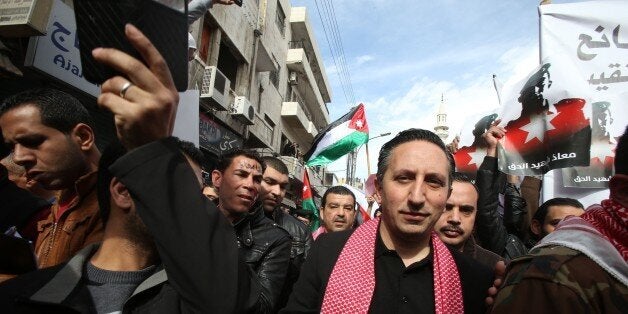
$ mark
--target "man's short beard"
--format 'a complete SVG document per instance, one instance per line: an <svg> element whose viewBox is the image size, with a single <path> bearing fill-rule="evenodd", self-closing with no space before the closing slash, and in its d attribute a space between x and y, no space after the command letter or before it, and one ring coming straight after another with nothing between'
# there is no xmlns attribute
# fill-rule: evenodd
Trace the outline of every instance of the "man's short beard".
<svg viewBox="0 0 628 314"><path fill-rule="evenodd" d="M152 235L137 213L132 213L125 219L124 226L124 230L126 230L128 236L132 243L133 243L140 249L145 251L150 254L157 254L157 251L153 236Z"/></svg>

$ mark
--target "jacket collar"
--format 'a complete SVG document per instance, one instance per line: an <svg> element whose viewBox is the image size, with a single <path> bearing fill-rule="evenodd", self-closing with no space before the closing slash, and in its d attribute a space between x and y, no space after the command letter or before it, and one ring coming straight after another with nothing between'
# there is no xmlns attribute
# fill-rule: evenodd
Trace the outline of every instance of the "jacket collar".
<svg viewBox="0 0 628 314"><path fill-rule="evenodd" d="M161 266L159 266L158 270L152 275L141 283L138 286L133 293L130 298L142 292L167 282L168 278L165 269Z"/></svg>
<svg viewBox="0 0 628 314"><path fill-rule="evenodd" d="M92 244L82 249L71 259L59 271L52 279L29 298L30 301L47 303L60 304L69 296L79 283L83 275L84 265L95 252L98 248L100 244ZM165 283L168 279L164 268L160 265L155 273L141 283L135 290L131 296L132 297L151 288Z"/></svg>
<svg viewBox="0 0 628 314"><path fill-rule="evenodd" d="M280 225L283 225L283 222L285 218L286 214L280 207L276 207L273 211L272 214L272 218L269 219L271 219L275 222Z"/></svg>
<svg viewBox="0 0 628 314"><path fill-rule="evenodd" d="M470 236L465 242L462 248L463 255L464 254L470 256L474 258L476 257L476 243L473 234L470 235Z"/></svg>
<svg viewBox="0 0 628 314"><path fill-rule="evenodd" d="M82 176L75 182L73 187L68 189L60 190L57 195L57 199L61 199L62 196L66 193L72 193L79 196L79 198L83 198L87 194L94 188L97 180L97 171L93 171Z"/></svg>
<svg viewBox="0 0 628 314"><path fill-rule="evenodd" d="M97 178L97 171L93 171L81 177L77 180L72 188L61 190L57 192L55 196L57 204L66 195L71 194L75 195L70 206L73 208L79 204L86 196L96 188ZM58 206L53 206L52 210L53 212L53 217L57 214Z"/></svg>
<svg viewBox="0 0 628 314"><path fill-rule="evenodd" d="M78 284L83 274L83 266L86 262L98 248L98 244L94 244L86 247L81 250L61 268L55 276L45 285L29 298L31 301L61 304L70 294Z"/></svg>
<svg viewBox="0 0 628 314"><path fill-rule="evenodd" d="M252 247L255 241L252 231L253 227L257 225L266 218L264 211L263 206L259 205L261 206L256 207L255 210L249 213L243 218L233 225L237 236L239 244L248 248Z"/></svg>

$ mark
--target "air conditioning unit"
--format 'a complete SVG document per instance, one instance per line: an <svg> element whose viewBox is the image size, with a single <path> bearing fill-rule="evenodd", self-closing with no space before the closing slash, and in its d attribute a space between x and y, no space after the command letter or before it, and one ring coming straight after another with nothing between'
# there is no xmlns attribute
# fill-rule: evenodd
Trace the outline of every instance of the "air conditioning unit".
<svg viewBox="0 0 628 314"><path fill-rule="evenodd" d="M246 97L242 96L237 96L230 110L230 114L239 121L244 124L250 125L254 125L255 109Z"/></svg>
<svg viewBox="0 0 628 314"><path fill-rule="evenodd" d="M203 73L200 91L200 103L202 107L208 110L214 109L212 110L224 111L229 110L228 106L229 98L228 100L230 85L230 81L216 66L206 66Z"/></svg>

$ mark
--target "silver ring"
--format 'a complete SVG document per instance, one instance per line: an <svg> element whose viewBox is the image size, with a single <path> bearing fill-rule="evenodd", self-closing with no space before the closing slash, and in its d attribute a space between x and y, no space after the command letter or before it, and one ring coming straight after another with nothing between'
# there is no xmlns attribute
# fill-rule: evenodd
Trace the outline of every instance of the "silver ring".
<svg viewBox="0 0 628 314"><path fill-rule="evenodd" d="M130 87L134 85L130 82L127 81L123 86L120 91L119 94L123 99L125 99L125 95L127 91Z"/></svg>

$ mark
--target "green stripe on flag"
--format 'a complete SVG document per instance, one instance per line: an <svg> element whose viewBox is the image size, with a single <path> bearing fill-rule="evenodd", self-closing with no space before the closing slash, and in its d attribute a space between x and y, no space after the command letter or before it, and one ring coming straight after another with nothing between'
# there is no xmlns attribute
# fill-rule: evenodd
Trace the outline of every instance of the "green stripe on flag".
<svg viewBox="0 0 628 314"><path fill-rule="evenodd" d="M306 166L312 166L325 165L330 163L336 160L345 155L352 150L367 142L368 140L368 133L361 132L355 131L336 142L327 147L311 160L307 162Z"/></svg>
<svg viewBox="0 0 628 314"><path fill-rule="evenodd" d="M310 212L314 215L312 215L313 219L311 221L310 227L312 232L319 228L320 224L320 220L318 208L316 208L316 206L312 198L307 198L309 199L304 199L302 202L302 206L303 210Z"/></svg>

